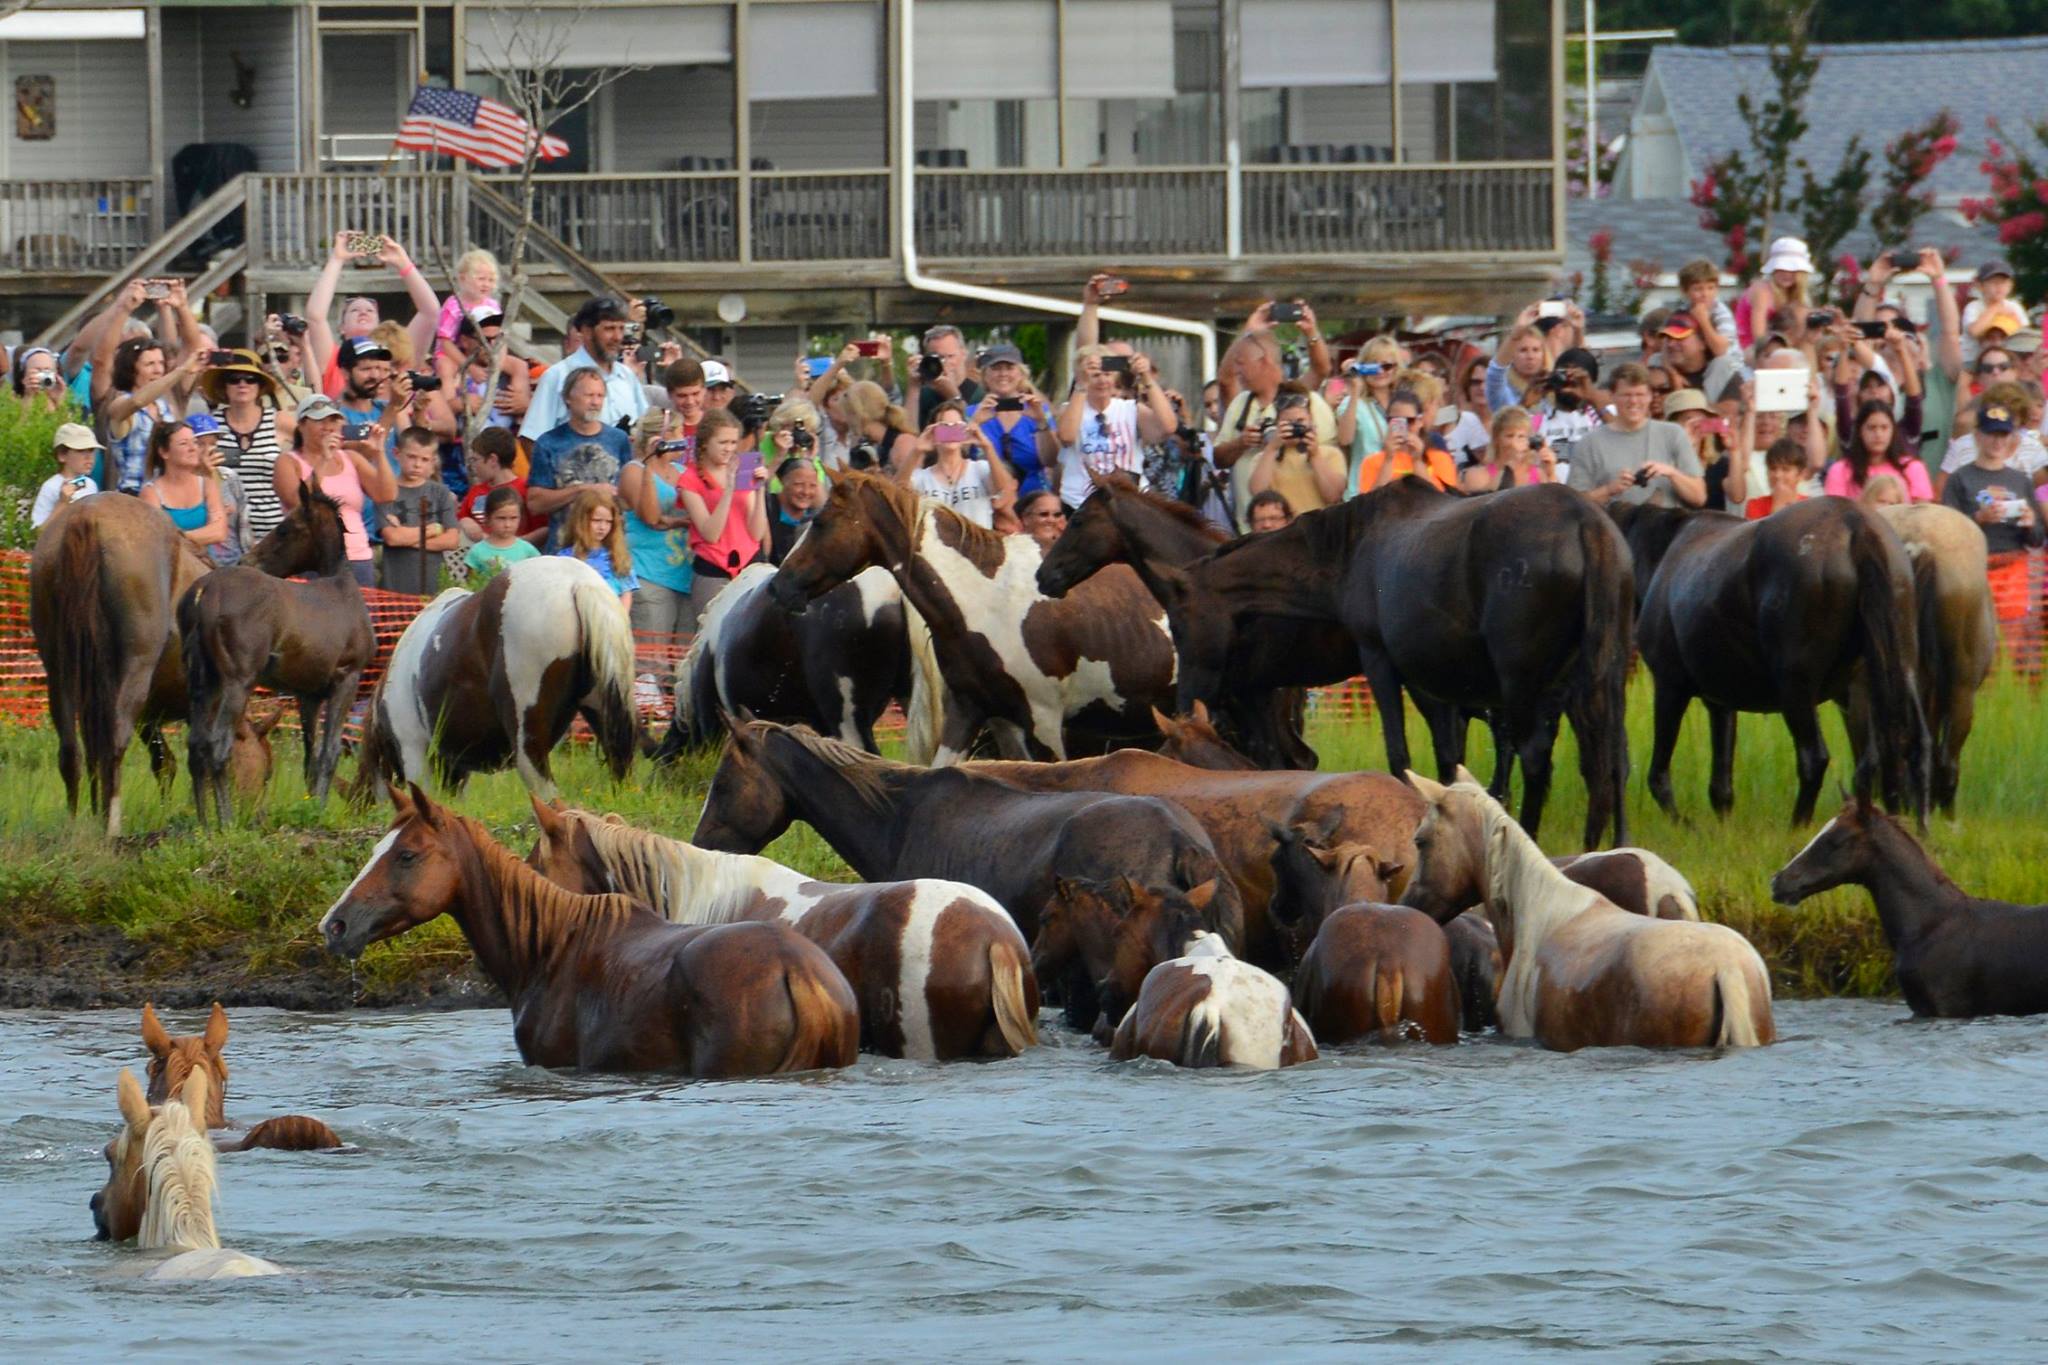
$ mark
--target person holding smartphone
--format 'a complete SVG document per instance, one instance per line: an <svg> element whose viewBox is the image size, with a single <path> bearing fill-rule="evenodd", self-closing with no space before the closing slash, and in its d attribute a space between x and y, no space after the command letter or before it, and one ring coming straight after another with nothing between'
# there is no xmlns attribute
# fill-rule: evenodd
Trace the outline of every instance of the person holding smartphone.
<svg viewBox="0 0 2048 1365"><path fill-rule="evenodd" d="M982 376L988 392L974 409L972 419L992 447L1008 465L1023 491L1046 486L1046 468L1057 464L1059 445L1048 404L1032 385L1020 350L1013 345L999 344L986 348L981 357Z"/></svg>
<svg viewBox="0 0 2048 1365"><path fill-rule="evenodd" d="M966 421L965 405L959 400L943 400L934 410L935 422L919 436L923 458L910 477L910 487L921 496L943 503L974 524L991 529L1016 530L1017 524L1011 510L1017 485L982 430Z"/></svg>
<svg viewBox="0 0 2048 1365"><path fill-rule="evenodd" d="M1385 440L1381 449L1367 456L1359 468L1356 490L1362 496L1410 474L1422 478L1440 490L1450 491L1458 488L1458 478L1454 461L1441 440L1422 418L1423 404L1417 394L1408 389L1397 389L1388 399Z"/></svg>
<svg viewBox="0 0 2048 1365"><path fill-rule="evenodd" d="M714 408L705 412L696 429L694 460L677 476L676 497L688 519L688 543L692 559L691 603L697 618L732 577L758 556L769 533L765 503L766 468L760 467L743 476L739 464L742 424L730 411Z"/></svg>
<svg viewBox="0 0 2048 1365"><path fill-rule="evenodd" d="M1078 355L1081 385L1060 413L1056 429L1062 447L1048 469L1057 468L1060 499L1070 510L1077 509L1093 489L1089 474L1125 473L1144 486L1143 444L1161 441L1176 428L1174 414L1161 386L1155 383L1149 360L1144 355L1120 356L1101 345L1082 348ZM1135 381L1139 398L1121 396L1117 390L1125 372Z"/></svg>

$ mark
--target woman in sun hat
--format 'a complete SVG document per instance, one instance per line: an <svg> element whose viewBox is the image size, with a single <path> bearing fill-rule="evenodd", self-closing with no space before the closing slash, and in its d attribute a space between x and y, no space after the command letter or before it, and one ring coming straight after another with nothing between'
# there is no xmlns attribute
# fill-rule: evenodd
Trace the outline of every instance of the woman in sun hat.
<svg viewBox="0 0 2048 1365"><path fill-rule="evenodd" d="M232 364L211 367L200 376L199 387L221 429L218 448L220 468L234 471L244 494L241 532L251 546L282 522L286 511L274 488L275 465L281 450L290 449L294 418L285 408L286 393L252 350L235 350Z"/></svg>
<svg viewBox="0 0 2048 1365"><path fill-rule="evenodd" d="M1809 248L1802 239L1787 236L1773 240L1760 274L1740 299L1736 312L1738 339L1745 348L1771 328L1773 316L1784 313L1790 339L1795 345L1802 339L1806 314L1809 308L1808 282L1815 270Z"/></svg>

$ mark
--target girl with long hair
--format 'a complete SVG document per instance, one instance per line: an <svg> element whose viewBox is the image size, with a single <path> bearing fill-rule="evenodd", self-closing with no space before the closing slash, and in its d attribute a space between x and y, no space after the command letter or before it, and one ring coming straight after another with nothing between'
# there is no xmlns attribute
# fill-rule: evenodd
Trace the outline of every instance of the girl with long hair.
<svg viewBox="0 0 2048 1365"><path fill-rule="evenodd" d="M184 535L195 544L205 548L224 540L229 530L220 488L206 461L198 438L184 420L157 423L152 429L146 453L147 481L141 490L141 501L164 511Z"/></svg>
<svg viewBox="0 0 2048 1365"><path fill-rule="evenodd" d="M869 381L860 381L845 390L838 400L847 419L849 450L868 444L876 453L872 467L906 482L917 464L919 453L918 434L902 408L890 402L886 393L879 385ZM849 456L849 464L858 467L858 461Z"/></svg>
<svg viewBox="0 0 2048 1365"><path fill-rule="evenodd" d="M1924 464L1909 452L1889 401L1867 400L1858 408L1850 434L1843 443L1841 457L1826 469L1822 489L1830 496L1858 497L1873 477L1883 474L1899 478L1912 502L1933 501L1934 493Z"/></svg>
<svg viewBox="0 0 2048 1365"><path fill-rule="evenodd" d="M617 497L612 489L590 485L576 495L570 506L557 555L582 560L601 575L619 597L629 617L638 583L632 571L632 558Z"/></svg>

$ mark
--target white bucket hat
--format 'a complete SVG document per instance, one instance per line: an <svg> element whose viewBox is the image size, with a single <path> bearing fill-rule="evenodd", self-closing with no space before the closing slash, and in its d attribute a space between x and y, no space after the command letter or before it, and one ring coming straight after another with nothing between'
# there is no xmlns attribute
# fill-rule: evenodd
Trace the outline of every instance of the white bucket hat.
<svg viewBox="0 0 2048 1365"><path fill-rule="evenodd" d="M1772 241L1763 269L1766 274L1782 271L1788 271L1811 274L1815 269L1808 246L1803 240L1793 237L1782 237Z"/></svg>

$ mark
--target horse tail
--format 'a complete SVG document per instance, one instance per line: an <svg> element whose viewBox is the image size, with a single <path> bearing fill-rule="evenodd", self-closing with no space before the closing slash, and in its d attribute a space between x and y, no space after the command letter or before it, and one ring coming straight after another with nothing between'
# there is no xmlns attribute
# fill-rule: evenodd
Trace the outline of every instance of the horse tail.
<svg viewBox="0 0 2048 1365"><path fill-rule="evenodd" d="M937 655L929 626L907 600L903 604L906 635L912 663L910 695L906 702L906 721L905 751L908 761L919 766L929 765L937 751L943 728L945 685L939 670Z"/></svg>
<svg viewBox="0 0 2048 1365"><path fill-rule="evenodd" d="M323 1121L303 1115L286 1115L265 1120L255 1125L238 1141L219 1147L224 1151L245 1151L259 1149L290 1151L330 1150L344 1146L338 1135Z"/></svg>
<svg viewBox="0 0 2048 1365"><path fill-rule="evenodd" d="M1753 1047L1762 1045L1765 1040L1760 1036L1755 1023L1748 973L1740 962L1717 966L1714 979L1719 1021L1713 1045L1719 1047Z"/></svg>
<svg viewBox="0 0 2048 1365"><path fill-rule="evenodd" d="M1628 668L1634 647L1635 599L1631 560L1616 551L1620 536L1606 517L1596 513L1585 518L1580 531L1585 576L1578 689L1586 733L1580 734L1582 775L1590 796L1597 787L1604 787L1612 804L1612 847L1627 843L1626 792L1628 765L1626 722L1626 695ZM1590 828L1585 832L1588 847L1598 846L1605 830Z"/></svg>
<svg viewBox="0 0 2048 1365"><path fill-rule="evenodd" d="M1862 639L1865 680L1872 702L1871 734L1867 737L1881 763L1886 804L1909 801L1916 816L1924 821L1928 789L1926 727L1913 682L1913 641L1903 637L1914 628L1917 614L1901 613L1890 569L1890 541L1873 516L1858 510L1853 520L1849 548L1857 579L1857 618Z"/></svg>
<svg viewBox="0 0 2048 1365"><path fill-rule="evenodd" d="M836 997L819 973L800 961L785 965L784 982L791 1008L791 1039L777 1070L782 1073L851 1065L858 1054L859 1031L857 1010L846 1001Z"/></svg>
<svg viewBox="0 0 2048 1365"><path fill-rule="evenodd" d="M215 632L207 631L202 599L204 582L186 593L175 605L176 624L185 663L188 713L188 761L193 763L196 784L201 760L208 771L224 772L232 744L235 718L218 716L218 694L225 674L217 651L222 643Z"/></svg>
<svg viewBox="0 0 2048 1365"><path fill-rule="evenodd" d="M380 678L371 695L362 719L355 776L343 791L344 800L352 810L363 811L384 798L387 777L400 774L400 764L380 719L384 701L384 679Z"/></svg>
<svg viewBox="0 0 2048 1365"><path fill-rule="evenodd" d="M1188 1009L1183 1021L1182 1030L1177 1049L1176 1064L1185 1068L1217 1067L1221 1065L1221 1027L1219 1013L1213 998L1206 996Z"/></svg>
<svg viewBox="0 0 2048 1365"><path fill-rule="evenodd" d="M614 780L623 780L634 756L639 729L635 701L634 645L631 628L617 596L593 574L571 585L572 604L581 628L581 659L587 683L584 698L592 698L593 728Z"/></svg>
<svg viewBox="0 0 2048 1365"><path fill-rule="evenodd" d="M50 691L74 698L77 732L85 752L91 804L96 811L104 808L112 794L104 779L111 776L118 701L118 662L124 654L108 625L118 621L104 585L101 538L95 521L89 517L71 517L65 525L57 564L50 577L50 609L47 624L52 637L44 653Z"/></svg>
<svg viewBox="0 0 2048 1365"><path fill-rule="evenodd" d="M1943 604L1940 589L1940 566L1931 546L1909 555L1913 571L1917 624L1917 680L1922 697L1928 699L1946 699L1951 685L1953 666L1944 647ZM1923 705L1923 714L1929 709Z"/></svg>
<svg viewBox="0 0 2048 1365"><path fill-rule="evenodd" d="M1036 1026L1027 1002L1024 973L1029 968L1015 943L998 939L989 944L988 955L991 978L991 1001L998 1028L1011 1055L1017 1055L1039 1043Z"/></svg>
<svg viewBox="0 0 2048 1365"><path fill-rule="evenodd" d="M1376 965L1373 975L1375 994L1375 1009L1378 1027L1383 1038L1391 1039L1399 1037L1404 977L1399 965L1395 965L1390 970Z"/></svg>

